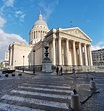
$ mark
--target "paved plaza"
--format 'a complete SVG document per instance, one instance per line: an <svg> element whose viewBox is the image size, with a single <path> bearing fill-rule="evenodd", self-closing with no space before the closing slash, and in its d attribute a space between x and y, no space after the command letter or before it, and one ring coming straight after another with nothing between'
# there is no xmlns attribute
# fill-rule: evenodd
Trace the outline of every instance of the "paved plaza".
<svg viewBox="0 0 104 111"><path fill-rule="evenodd" d="M18 76L18 73L16 73L16 75L14 77L9 74L9 77L5 77L5 74L1 74L1 71L0 73L1 77L0 78L0 111L72 111L71 107L70 109L71 97L72 92L73 94L73 89L76 89L79 95L81 104L81 111L104 111L104 74L102 73L76 74L75 76L71 74L67 74L60 76L59 74L58 76L54 73L45 73L47 74L39 73L34 74L36 75L28 74L22 74L22 76ZM94 78L97 88L98 89L100 93L93 94L87 101L86 97L87 99L91 94L89 87L90 83L90 78Z"/></svg>

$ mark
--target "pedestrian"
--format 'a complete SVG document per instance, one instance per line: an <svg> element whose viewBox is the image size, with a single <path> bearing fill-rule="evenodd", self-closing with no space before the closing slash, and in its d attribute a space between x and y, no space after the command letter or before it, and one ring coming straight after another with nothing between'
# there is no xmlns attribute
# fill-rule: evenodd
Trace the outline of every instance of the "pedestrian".
<svg viewBox="0 0 104 111"><path fill-rule="evenodd" d="M60 75L62 75L62 66L60 69Z"/></svg>
<svg viewBox="0 0 104 111"><path fill-rule="evenodd" d="M56 67L56 73L58 76L59 71L59 67Z"/></svg>
<svg viewBox="0 0 104 111"><path fill-rule="evenodd" d="M75 74L75 67L73 65L72 70L73 74Z"/></svg>

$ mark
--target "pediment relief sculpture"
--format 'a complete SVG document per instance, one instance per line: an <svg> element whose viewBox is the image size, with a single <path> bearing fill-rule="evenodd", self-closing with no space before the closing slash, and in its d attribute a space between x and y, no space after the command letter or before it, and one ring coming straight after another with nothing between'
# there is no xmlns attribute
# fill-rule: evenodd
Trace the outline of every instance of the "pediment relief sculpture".
<svg viewBox="0 0 104 111"><path fill-rule="evenodd" d="M84 32L77 28L78 29L73 29L63 30L63 32L69 34L73 36L75 36L82 39L90 40L91 42L91 40Z"/></svg>

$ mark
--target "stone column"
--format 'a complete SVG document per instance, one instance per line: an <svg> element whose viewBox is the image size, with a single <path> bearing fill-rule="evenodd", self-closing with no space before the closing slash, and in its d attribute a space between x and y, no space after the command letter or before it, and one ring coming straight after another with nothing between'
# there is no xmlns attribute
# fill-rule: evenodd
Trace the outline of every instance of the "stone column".
<svg viewBox="0 0 104 111"><path fill-rule="evenodd" d="M42 36L42 30L41 33L41 38L43 41Z"/></svg>
<svg viewBox="0 0 104 111"><path fill-rule="evenodd" d="M59 61L58 59L59 65L62 65L62 59L61 46L61 38L58 38L58 51L59 59L58 57Z"/></svg>
<svg viewBox="0 0 104 111"><path fill-rule="evenodd" d="M36 38L36 30L35 32L35 40Z"/></svg>
<svg viewBox="0 0 104 111"><path fill-rule="evenodd" d="M33 39L35 39L35 31L34 32L33 38L34 37Z"/></svg>
<svg viewBox="0 0 104 111"><path fill-rule="evenodd" d="M82 49L80 41L79 43L79 55L80 65L82 65Z"/></svg>
<svg viewBox="0 0 104 111"><path fill-rule="evenodd" d="M75 41L73 41L73 53L74 61L74 65L77 65L76 60L76 52Z"/></svg>
<svg viewBox="0 0 104 111"><path fill-rule="evenodd" d="M37 38L37 32L36 30L35 39Z"/></svg>
<svg viewBox="0 0 104 111"><path fill-rule="evenodd" d="M69 64L69 42L67 38L66 40L66 60L68 66Z"/></svg>
<svg viewBox="0 0 104 111"><path fill-rule="evenodd" d="M31 40L35 39L34 38L34 32L32 32L32 35Z"/></svg>
<svg viewBox="0 0 104 111"><path fill-rule="evenodd" d="M56 65L56 53L55 40L56 36L57 35L53 34L53 39L52 44L53 48L53 52L52 56L53 60L53 65Z"/></svg>
<svg viewBox="0 0 104 111"><path fill-rule="evenodd" d="M84 51L85 61L85 65L88 66L88 55L87 57L88 54L87 53L86 44L84 44Z"/></svg>
<svg viewBox="0 0 104 111"><path fill-rule="evenodd" d="M43 30L42 32L42 41L44 39Z"/></svg>
<svg viewBox="0 0 104 111"><path fill-rule="evenodd" d="M91 65L93 65L92 60L92 56L91 49L91 45L88 46L89 59L89 65L93 66Z"/></svg>

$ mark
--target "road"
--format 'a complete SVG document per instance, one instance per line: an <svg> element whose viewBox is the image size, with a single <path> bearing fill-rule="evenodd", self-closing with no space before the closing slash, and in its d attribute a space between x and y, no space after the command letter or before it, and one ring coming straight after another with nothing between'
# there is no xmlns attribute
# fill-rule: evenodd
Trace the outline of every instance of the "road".
<svg viewBox="0 0 104 111"><path fill-rule="evenodd" d="M79 74L78 77L75 77L71 75L68 75L58 76L54 74L38 74L34 75L24 74L22 76L18 76L18 74L17 73L15 77L10 76L12 75L10 74L9 73L9 77L5 77L2 73L0 79L0 90L1 88L0 97L0 111L71 111L70 105L71 95L74 88L78 91L80 97L80 101L82 101L86 99L91 93L89 90L89 82L91 77L93 76L97 84L97 88L100 90L100 94L96 94L84 104L82 105L81 106L81 111L103 111L104 105L104 93L103 95L104 87L103 89L104 82L103 75L100 75L100 77L97 75L91 75L87 76L90 78L86 78L86 75Z"/></svg>

